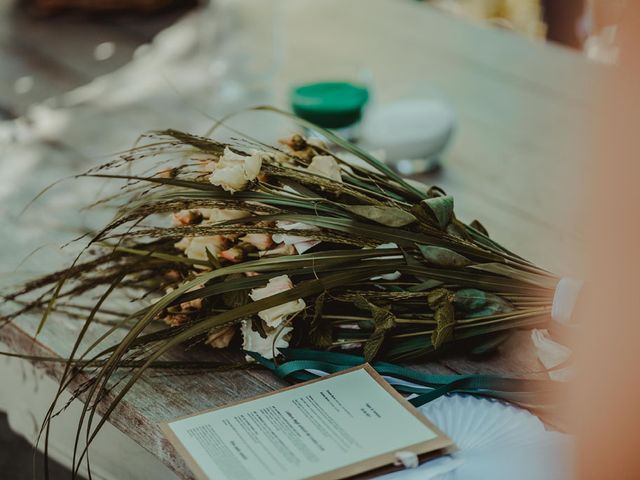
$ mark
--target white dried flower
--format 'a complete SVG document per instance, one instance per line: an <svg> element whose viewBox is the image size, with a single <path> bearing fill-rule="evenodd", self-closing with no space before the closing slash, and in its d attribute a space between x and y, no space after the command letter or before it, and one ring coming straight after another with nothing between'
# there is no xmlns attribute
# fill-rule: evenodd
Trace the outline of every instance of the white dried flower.
<svg viewBox="0 0 640 480"><path fill-rule="evenodd" d="M216 258L226 243L226 239L219 235L213 235L215 236L197 237L185 237L174 245L178 249L183 250L187 258L195 260L208 260L207 250ZM203 269L207 268L196 264L195 268Z"/></svg>
<svg viewBox="0 0 640 480"><path fill-rule="evenodd" d="M172 327L176 327L181 325L188 321L189 317L187 314L181 313L170 313L163 319L166 324Z"/></svg>
<svg viewBox="0 0 640 480"><path fill-rule="evenodd" d="M290 316L303 310L306 306L304 299L297 299L260 311L258 314L261 319L265 321L266 325L271 328L277 328ZM288 275L282 275L277 277L271 278L266 286L261 288L252 289L250 296L254 301L260 300L288 290L294 287Z"/></svg>
<svg viewBox="0 0 640 480"><path fill-rule="evenodd" d="M287 245L284 243L279 243L276 247L269 250L259 251L258 254L260 257L267 256L288 256L297 254L295 247L292 245Z"/></svg>
<svg viewBox="0 0 640 480"><path fill-rule="evenodd" d="M241 237L240 236L240 241L248 243L252 245L259 250L262 251L269 249L274 243L270 234L255 233L251 233Z"/></svg>
<svg viewBox="0 0 640 480"><path fill-rule="evenodd" d="M284 327L281 329L266 329L267 337L263 338L259 332L252 330L251 321L243 320L241 326L241 330L243 337L243 349L251 352L255 352L268 359L272 359L274 351L278 355L278 349L289 347L289 338L293 328L291 327ZM253 361L252 357L246 356L247 361Z"/></svg>
<svg viewBox="0 0 640 480"><path fill-rule="evenodd" d="M219 255L222 258L232 263L239 263L243 261L245 257L245 253L243 249L236 246L220 252Z"/></svg>
<svg viewBox="0 0 640 480"><path fill-rule="evenodd" d="M192 240L192 237L183 237L181 240L174 244L174 247L184 252L189 246Z"/></svg>
<svg viewBox="0 0 640 480"><path fill-rule="evenodd" d="M203 216L201 212L197 210L182 210L173 214L174 224L179 225L193 225L202 222Z"/></svg>
<svg viewBox="0 0 640 480"><path fill-rule="evenodd" d="M253 180L259 175L262 162L262 154L258 153L254 153L250 155L238 155L226 147L223 155L219 160L212 174L210 175L209 180L212 184L222 187L223 189L232 193L244 189L249 181Z"/></svg>
<svg viewBox="0 0 640 480"><path fill-rule="evenodd" d="M200 212L203 216L206 221L204 223L217 223L244 218L251 215L251 213L244 210L231 209L211 208L206 209L200 209Z"/></svg>
<svg viewBox="0 0 640 480"><path fill-rule="evenodd" d="M547 330L535 329L531 333L531 338L536 350L536 355L545 368L549 370L549 377L555 381L569 381L574 375L574 369L570 367L560 368L555 368L564 363L571 357L572 353L571 349L553 340Z"/></svg>
<svg viewBox="0 0 640 480"><path fill-rule="evenodd" d="M293 245L298 253L301 254L320 243L320 241L312 238L294 235L280 234L274 234L272 237L273 241L277 243L283 243L286 245ZM298 222L276 221L276 227L285 230L319 230L318 227Z"/></svg>
<svg viewBox="0 0 640 480"><path fill-rule="evenodd" d="M342 183L342 179L340 171L340 166L334 157L329 155L315 155L307 168L307 170L311 173L328 178L335 181Z"/></svg>

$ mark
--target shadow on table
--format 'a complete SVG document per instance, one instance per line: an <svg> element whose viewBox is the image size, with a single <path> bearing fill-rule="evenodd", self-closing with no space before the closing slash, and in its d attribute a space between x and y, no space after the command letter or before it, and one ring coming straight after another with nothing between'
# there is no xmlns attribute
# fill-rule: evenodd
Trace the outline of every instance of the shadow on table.
<svg viewBox="0 0 640 480"><path fill-rule="evenodd" d="M9 480L33 480L32 470L33 462L33 447L26 439L16 434L10 429L5 412L0 412L0 477ZM70 471L62 465L52 461L50 464L50 480L66 480L70 478ZM43 455L39 451L36 457L37 469L41 470L43 462ZM35 478L39 480L45 477L40 470Z"/></svg>

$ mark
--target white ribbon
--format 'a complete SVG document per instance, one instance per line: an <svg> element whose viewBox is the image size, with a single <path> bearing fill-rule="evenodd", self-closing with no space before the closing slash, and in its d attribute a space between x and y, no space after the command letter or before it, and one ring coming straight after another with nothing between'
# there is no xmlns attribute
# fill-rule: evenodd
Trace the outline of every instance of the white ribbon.
<svg viewBox="0 0 640 480"><path fill-rule="evenodd" d="M556 321L563 324L569 323L581 289L583 285L583 281L568 277L562 277L558 283L555 291L552 306L551 317Z"/></svg>
<svg viewBox="0 0 640 480"><path fill-rule="evenodd" d="M394 464L398 466L402 465L404 468L409 469L417 468L419 465L419 461L418 456L416 453L409 451L399 451L395 453L395 460Z"/></svg>
<svg viewBox="0 0 640 480"><path fill-rule="evenodd" d="M546 369L550 370L549 376L552 380L559 381L567 381L573 376L573 370L569 367L553 370L557 366L565 362L570 358L572 351L567 347L554 341L550 336L547 330L534 329L531 333L531 338L536 350L537 357ZM568 324L571 320L572 314L581 289L583 285L583 281L568 277L562 277L558 283L555 291L552 306L551 317L560 324Z"/></svg>

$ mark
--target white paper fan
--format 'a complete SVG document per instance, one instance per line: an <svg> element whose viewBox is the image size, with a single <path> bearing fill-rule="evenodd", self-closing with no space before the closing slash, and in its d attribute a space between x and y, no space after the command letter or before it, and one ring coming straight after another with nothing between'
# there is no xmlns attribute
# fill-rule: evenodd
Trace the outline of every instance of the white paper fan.
<svg viewBox="0 0 640 480"><path fill-rule="evenodd" d="M528 411L494 400L466 395L452 395L432 401L420 408L423 414L452 439L460 450L451 456L428 462L415 469L409 469L380 477L386 480L563 480L572 478L572 440L570 436L546 431L542 422Z"/></svg>

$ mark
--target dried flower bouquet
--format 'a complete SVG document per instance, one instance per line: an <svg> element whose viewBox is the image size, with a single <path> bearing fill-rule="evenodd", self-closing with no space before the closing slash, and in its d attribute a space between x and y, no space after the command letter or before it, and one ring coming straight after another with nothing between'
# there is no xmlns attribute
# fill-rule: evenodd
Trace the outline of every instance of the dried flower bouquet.
<svg viewBox="0 0 640 480"><path fill-rule="evenodd" d="M277 349L291 344L322 349L362 349L367 359L410 360L447 347L483 352L494 348L516 328L543 326L548 322L553 293L558 278L495 243L477 220L467 225L454 216L453 199L437 187L427 188L401 178L388 167L356 147L342 142L351 156L359 156L361 163L346 162L320 142L313 142L296 135L277 148L259 144L230 145L176 131L158 132L153 142L125 153L122 157L84 175L119 179L128 183L121 193L98 203L119 204L117 217L91 240L93 245L100 245L99 252L64 271L33 281L7 298L12 301L35 289L45 292L21 310L43 308L46 317L62 299L104 286L160 296L153 304L127 317L132 326L117 352L121 356L134 346L147 345L155 356L176 344L199 337L214 348L226 348L237 338L244 348L272 359ZM114 173L120 166L169 152L169 163L148 177ZM172 225L142 224L158 214L172 217ZM167 327L147 334L147 328L161 320Z"/></svg>

